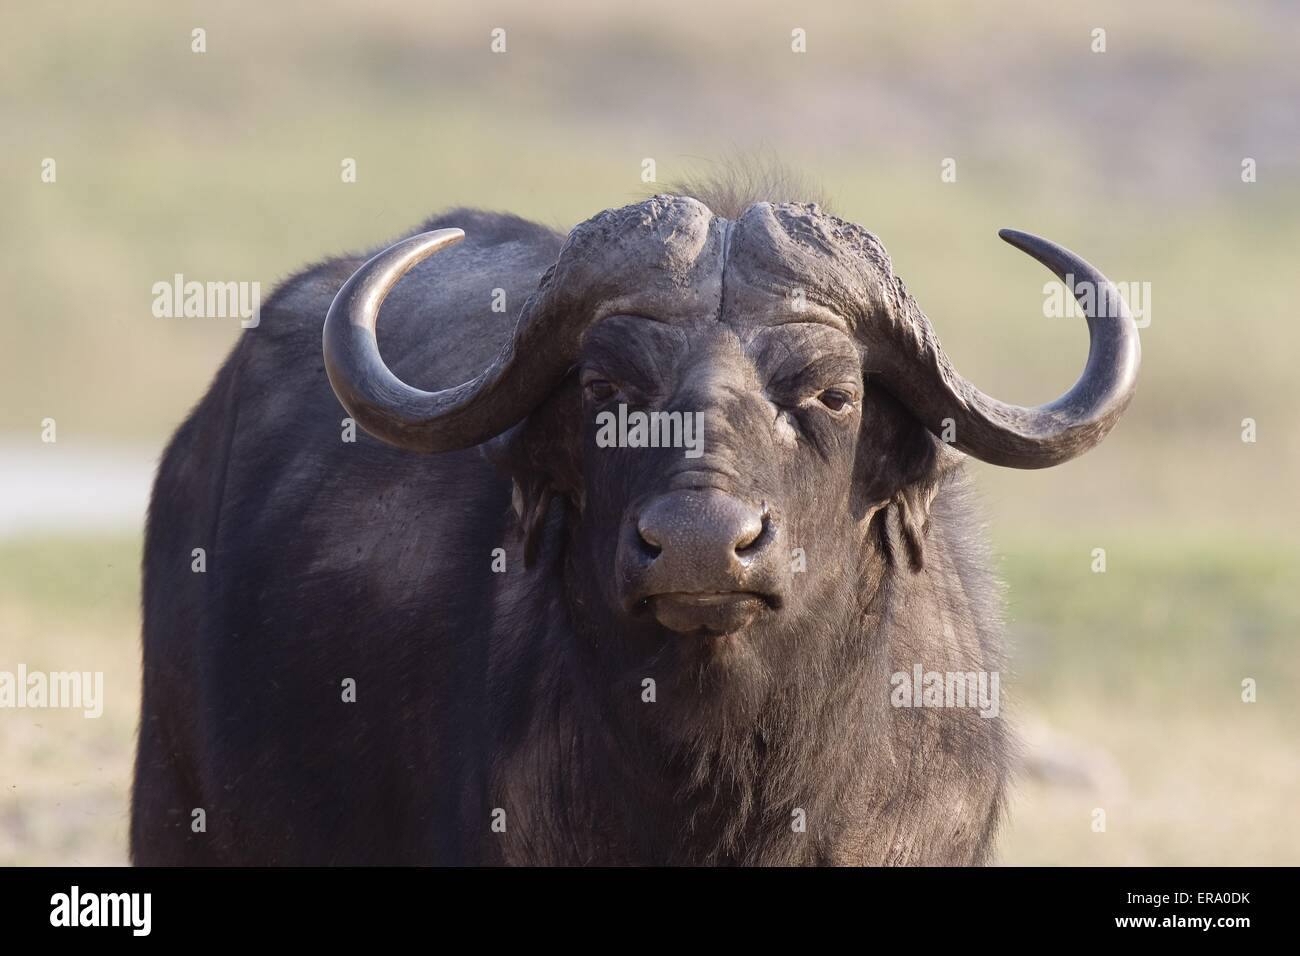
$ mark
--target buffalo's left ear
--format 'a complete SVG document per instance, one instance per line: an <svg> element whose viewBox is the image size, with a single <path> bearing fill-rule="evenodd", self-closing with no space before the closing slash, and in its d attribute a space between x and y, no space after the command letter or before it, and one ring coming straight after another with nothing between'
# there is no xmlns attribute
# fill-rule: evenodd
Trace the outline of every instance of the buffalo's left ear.
<svg viewBox="0 0 1300 956"><path fill-rule="evenodd" d="M485 456L513 480L512 505L523 540L525 566L532 566L537 555L551 501L559 497L580 511L583 503L580 456L581 395L576 375L570 374L554 392L524 420L482 446Z"/></svg>
<svg viewBox="0 0 1300 956"><path fill-rule="evenodd" d="M873 421L864 421L863 443L875 460L868 463L863 497L875 513L871 521L886 550L893 555L905 554L911 570L918 571L924 568L925 540L929 529L931 504L943 484L962 459L960 454L933 435L889 397L874 403L875 415Z"/></svg>
<svg viewBox="0 0 1300 956"><path fill-rule="evenodd" d="M913 441L913 448L904 455L906 468L902 484L891 497L887 507L888 517L906 552L909 565L914 572L924 569L925 540L930 527L930 507L946 475L946 447L918 425Z"/></svg>

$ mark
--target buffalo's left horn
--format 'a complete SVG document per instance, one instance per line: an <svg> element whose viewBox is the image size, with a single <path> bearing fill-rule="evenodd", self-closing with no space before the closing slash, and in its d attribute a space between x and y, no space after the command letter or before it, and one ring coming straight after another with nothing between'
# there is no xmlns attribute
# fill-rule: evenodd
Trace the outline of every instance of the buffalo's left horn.
<svg viewBox="0 0 1300 956"><path fill-rule="evenodd" d="M419 262L464 238L463 230L448 228L408 237L374 256L344 283L330 306L323 331L324 362L329 381L343 406L366 432L397 447L420 452L443 452L472 446L501 433L525 417L567 373L573 349L571 329L550 328L531 298L525 306L514 334L488 368L471 381L433 393L415 388L398 379L380 357L375 330L381 304L397 282Z"/></svg>
<svg viewBox="0 0 1300 956"><path fill-rule="evenodd" d="M998 233L1004 240L1043 263L1068 285L1085 308L1090 340L1087 363L1077 383L1059 399L1042 406L1028 407L1006 404L983 393L954 369L938 342L929 322L909 294L902 292L901 307L907 313L900 323L910 344L875 352L886 385L930 431L972 456L994 464L1020 468L1044 468L1067 461L1098 445L1117 421L1134 394L1140 361L1139 336L1133 319L1117 288L1098 270L1077 255L1048 240L1006 228ZM1091 303L1080 293L1089 287L1093 293Z"/></svg>

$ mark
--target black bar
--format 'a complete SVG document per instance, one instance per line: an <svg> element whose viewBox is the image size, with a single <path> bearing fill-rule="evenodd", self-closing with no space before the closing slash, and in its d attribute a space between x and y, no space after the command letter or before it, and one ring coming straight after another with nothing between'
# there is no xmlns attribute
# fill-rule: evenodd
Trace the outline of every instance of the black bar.
<svg viewBox="0 0 1300 956"><path fill-rule="evenodd" d="M1097 937L1173 941L1206 938L1229 943L1260 928L1277 932L1290 921L1281 915L1296 878L1294 869L1208 868L797 870L474 870L418 869L178 870L41 868L0 870L0 912L7 942L35 936L54 941L75 932L83 942L147 938L207 945L287 938L296 942L380 939L407 933L432 943L449 943L461 929L482 943L500 932L533 929L539 936L623 927L628 939L643 933L670 941L679 920L704 920L715 932L743 934L817 927L847 929L864 941L886 939L947 946L961 941L1034 940L1045 930L1057 941ZM74 885L80 906L78 920L119 909L121 926L52 926L52 919L68 922ZM143 926L143 895L129 911L120 897L101 908L102 894L149 894L147 937L135 931Z"/></svg>

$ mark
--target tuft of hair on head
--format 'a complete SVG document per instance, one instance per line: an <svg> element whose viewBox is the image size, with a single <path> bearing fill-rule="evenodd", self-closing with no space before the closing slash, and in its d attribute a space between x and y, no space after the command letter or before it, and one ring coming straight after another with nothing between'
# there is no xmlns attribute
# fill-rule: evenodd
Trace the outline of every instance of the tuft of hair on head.
<svg viewBox="0 0 1300 956"><path fill-rule="evenodd" d="M821 187L804 175L795 171L770 154L735 156L667 184L666 191L672 194L692 198L706 205L715 215L730 219L739 218L751 205L761 202L781 203L798 202L818 205L823 212L829 212L829 202Z"/></svg>

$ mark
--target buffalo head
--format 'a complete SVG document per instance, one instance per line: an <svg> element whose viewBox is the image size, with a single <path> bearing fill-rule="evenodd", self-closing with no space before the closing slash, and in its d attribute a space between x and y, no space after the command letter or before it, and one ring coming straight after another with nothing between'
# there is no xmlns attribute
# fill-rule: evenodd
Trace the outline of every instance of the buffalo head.
<svg viewBox="0 0 1300 956"><path fill-rule="evenodd" d="M623 645L625 664L649 655L752 654L769 671L780 664L775 645L808 640L811 621L852 622L866 569L881 560L915 570L923 566L928 508L946 472L965 454L1006 467L1041 468L1069 460L1100 442L1133 395L1140 354L1136 328L1114 286L1091 265L1057 245L1024 233L1003 231L1001 236L1063 278L1090 285L1090 353L1082 377L1064 396L1045 406L1020 408L988 396L957 373L874 235L813 205L756 203L734 219L721 218L693 198L660 196L594 217L572 230L555 264L522 309L512 340L476 379L439 392L418 391L397 379L381 360L375 338L376 317L386 294L414 264L463 236L449 228L405 239L368 261L339 291L323 330L326 369L337 396L362 428L386 442L420 453L460 449L494 440L516 476L516 505L533 553L551 502L558 497L567 508L563 555L566 593L599 641Z"/></svg>

